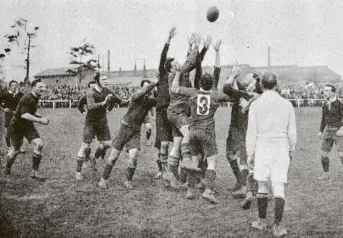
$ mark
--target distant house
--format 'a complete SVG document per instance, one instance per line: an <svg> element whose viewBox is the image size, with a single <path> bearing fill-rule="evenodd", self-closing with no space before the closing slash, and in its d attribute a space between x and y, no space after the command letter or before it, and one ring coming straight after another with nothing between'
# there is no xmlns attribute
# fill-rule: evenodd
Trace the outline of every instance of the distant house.
<svg viewBox="0 0 343 238"><path fill-rule="evenodd" d="M65 85L73 86L77 86L78 81L78 77L77 74L72 72L75 68L73 67L63 67L59 68L53 68L47 69L33 76L35 78L41 78L44 83L49 86L53 87ZM81 73L82 75L83 80L81 80L81 87L86 87L89 81L93 80L95 70L86 70Z"/></svg>

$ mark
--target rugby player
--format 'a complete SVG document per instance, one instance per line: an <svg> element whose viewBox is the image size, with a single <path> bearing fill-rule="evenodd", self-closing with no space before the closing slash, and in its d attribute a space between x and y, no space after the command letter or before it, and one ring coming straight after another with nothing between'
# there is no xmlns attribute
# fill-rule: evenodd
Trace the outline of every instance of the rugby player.
<svg viewBox="0 0 343 238"><path fill-rule="evenodd" d="M24 95L23 93L19 91L18 84L19 83L14 80L12 80L9 84L9 90L4 94L0 100L0 107L2 108L5 113L5 127L6 129L5 136L6 146L11 147L10 135L9 130L8 131L10 121L20 100L23 96Z"/></svg>
<svg viewBox="0 0 343 238"><path fill-rule="evenodd" d="M111 173L112 169L125 145L126 145L126 149L129 154L129 159L128 163L126 180L124 184L128 190L134 189L131 182L135 172L137 165L137 161L139 153L140 147L140 141L141 127L143 122L149 111L153 107L156 105L156 99L149 98L148 93L155 87L159 80L157 77L154 82L149 82L151 81L145 79L141 81L141 89L130 97L130 101L127 113L122 118L120 127L116 134L116 136L113 140L111 153L109 157L106 162L102 177L98 184L99 188L106 189L108 186L108 179Z"/></svg>
<svg viewBox="0 0 343 238"><path fill-rule="evenodd" d="M81 172L83 163L85 159L87 150L90 146L93 139L96 136L98 140L103 146L97 148L95 153L91 158L92 169L96 171L97 169L95 165L96 164L95 159L99 158L103 154L105 154L106 149L110 148L111 142L111 137L107 119L106 115L107 113L107 107L112 103L117 103L120 105L127 105L128 101L120 99L112 90L107 87L106 88L108 79L106 75L99 76L101 75L97 72L94 78L96 83L94 87L89 89L86 94L87 100L87 104L88 110L86 114L85 125L83 135L83 142L79 151L76 166L76 180L82 180L83 178Z"/></svg>
<svg viewBox="0 0 343 238"><path fill-rule="evenodd" d="M188 118L190 114L190 107L187 99L182 95L180 95L170 92L170 103L167 112L168 119L172 125L173 145L168 157L168 172L164 174L163 178L165 185L169 185L175 189L179 189L180 185L177 179L178 173L178 166L180 158L180 150L181 152L182 162L181 167L194 170L199 170L198 164L191 160L189 145L189 131ZM201 40L200 34L194 34L194 47L187 57L187 60L181 68L180 85L186 87L193 87L189 79L189 72L195 68L196 62L199 55L199 48ZM169 88L170 88L176 73L176 67L179 63L173 58L168 58L165 64L165 68L168 73ZM204 56L211 42L211 37L207 37L204 43Z"/></svg>
<svg viewBox="0 0 343 238"><path fill-rule="evenodd" d="M168 77L168 73L164 66L166 62L169 48L171 41L174 37L176 33L176 28L172 27L169 32L167 40L164 46L161 54L159 66L158 77L160 78L159 83L156 87L156 119L155 124L156 130L155 147L159 150L157 158L157 163L159 171L156 175L154 179L159 179L162 177L162 173L166 172L168 154L169 142L172 142L172 129L167 117L167 109L169 105L170 101L169 90Z"/></svg>
<svg viewBox="0 0 343 238"><path fill-rule="evenodd" d="M217 91L213 91L213 81L219 81L220 70L219 51L221 42L220 41L214 46L216 53L216 63L214 73L214 77L207 73L202 76L200 82L200 89L184 87L180 86L181 65L176 65L175 69L176 71L175 77L171 87L171 92L189 98L190 102L191 114L189 120L189 124L190 136L189 141L192 159L197 165L200 157L204 156L207 160L207 167L204 180L205 186L205 190L202 197L213 203L220 203L215 197L213 191L216 174L215 170L216 164L216 156L218 153L216 141L214 115L221 102L229 100L229 97L223 93ZM188 176L188 188L186 198L190 199L194 199L195 175L192 170L193 176Z"/></svg>
<svg viewBox="0 0 343 238"><path fill-rule="evenodd" d="M36 179L44 182L47 178L38 175L38 171L42 156L43 143L41 138L34 125L34 121L35 122L45 125L48 125L49 121L47 118L41 116L37 111L39 98L45 92L46 88L45 84L39 79L35 79L31 84L32 89L31 93L24 95L20 100L13 116L10 121L9 130L12 146L11 150L9 152L6 157L6 161L5 174L11 174L11 169L14 162L16 158L20 151L24 138L26 138L28 142L33 144L32 169L31 178Z"/></svg>
<svg viewBox="0 0 343 238"><path fill-rule="evenodd" d="M258 75L250 72L241 73L237 61L233 68L232 73L224 85L223 92L233 99L231 117L231 122L226 143L226 156L228 160L236 178L236 183L232 190L235 197L245 196L246 192L246 188L245 185L247 176L249 173L246 161L245 139L248 121L248 112L242 112L242 108L240 105L241 99L251 100L254 95L252 91L248 93L248 88L255 89L250 85L255 85ZM238 156L240 159L241 170L238 164Z"/></svg>
<svg viewBox="0 0 343 238"><path fill-rule="evenodd" d="M266 218L268 203L268 193L269 189L268 182L271 181L273 195L275 201L273 230L274 236L279 237L287 234L287 229L280 225L282 220L285 202L285 185L287 182L287 177L290 161L292 159L296 143L296 125L294 109L291 103L287 100L283 98L276 92L277 82L277 78L275 74L271 73L266 73L261 80L261 85L264 93L250 105L249 112L248 127L246 135L246 145L247 159L249 167L253 169L254 177L258 182L257 204L258 206L258 220L252 222L252 227L261 230L265 229L267 225Z"/></svg>
<svg viewBox="0 0 343 238"><path fill-rule="evenodd" d="M324 95L325 101L322 106L322 117L320 127L320 131L317 136L322 140L321 151L321 158L322 166L324 173L319 179L326 180L330 179L329 168L329 158L328 156L333 147L333 144L335 144L341 161L343 165L343 134L342 130L343 122L342 124L343 114L343 104L337 99L336 94L336 88L331 85L326 85L324 88Z"/></svg>

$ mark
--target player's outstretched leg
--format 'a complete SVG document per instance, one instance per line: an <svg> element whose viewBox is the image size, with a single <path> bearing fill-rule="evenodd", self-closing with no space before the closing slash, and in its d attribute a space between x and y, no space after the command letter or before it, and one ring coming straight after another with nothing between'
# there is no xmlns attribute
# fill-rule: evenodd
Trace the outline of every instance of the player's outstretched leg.
<svg viewBox="0 0 343 238"><path fill-rule="evenodd" d="M181 151L182 161L180 167L183 168L190 170L199 171L200 171L200 168L198 166L198 162L197 158L195 158L191 157L190 149L189 144L190 135L189 126L187 125L185 125L180 128L180 132L183 134L183 138L181 144ZM193 160L194 158L194 162Z"/></svg>
<svg viewBox="0 0 343 238"><path fill-rule="evenodd" d="M99 187L103 189L109 188L108 187L107 182L108 184L108 179L110 176L112 170L121 152L114 148L112 148L109 158L107 159L105 167L101 178L98 184Z"/></svg>
<svg viewBox="0 0 343 238"><path fill-rule="evenodd" d="M17 156L20 152L20 147L18 148L12 147L8 154L7 153L6 159L6 163L5 167L4 172L6 175L10 175L11 173L11 169L14 163Z"/></svg>
<svg viewBox="0 0 343 238"><path fill-rule="evenodd" d="M207 158L208 167L205 173L205 177L204 181L205 185L205 190L203 194L202 193L202 198L203 198L211 202L211 203L218 204L219 202L215 197L214 189L215 183L216 173L215 169L216 163L216 157L215 155Z"/></svg>
<svg viewBox="0 0 343 238"><path fill-rule="evenodd" d="M46 179L46 177L40 176L38 173L39 166L41 161L42 155L41 155L43 147L43 143L41 139L40 138L36 138L30 143L32 143L34 148L33 152L32 163L32 169L31 178L34 179L41 181L45 181Z"/></svg>
<svg viewBox="0 0 343 238"><path fill-rule="evenodd" d="M134 188L132 184L131 183L133 177L137 166L137 161L139 153L139 150L136 148L129 150L129 158L127 170L125 185L128 190L132 190Z"/></svg>
<svg viewBox="0 0 343 238"><path fill-rule="evenodd" d="M76 180L82 180L83 178L82 173L82 169L83 163L85 159L86 155L86 153L85 153L88 148L90 148L90 144L83 142L77 156L78 156L76 163Z"/></svg>
<svg viewBox="0 0 343 238"><path fill-rule="evenodd" d="M267 211L268 203L268 182L266 182L258 181L258 191L257 196L258 218L257 220L252 222L252 227L259 230L263 230L265 229L267 225L266 220Z"/></svg>
<svg viewBox="0 0 343 238"><path fill-rule="evenodd" d="M330 162L329 160L328 153L323 151L322 150L321 161L324 174L318 179L324 180L328 180L330 179L329 166L329 162Z"/></svg>
<svg viewBox="0 0 343 238"><path fill-rule="evenodd" d="M178 165L180 158L180 149L182 138L183 137L174 137L173 142L173 146L168 157L167 173L163 174L163 181L166 187L168 185L175 189L179 189L180 188L180 184L178 180L177 181L178 171Z"/></svg>
<svg viewBox="0 0 343 238"><path fill-rule="evenodd" d="M287 234L287 232L286 228L279 224L282 222L283 215L285 203L285 195L284 190L285 188L284 183L280 182L273 182L272 180L272 186L274 198L274 219L273 230L274 236L279 237L283 236Z"/></svg>

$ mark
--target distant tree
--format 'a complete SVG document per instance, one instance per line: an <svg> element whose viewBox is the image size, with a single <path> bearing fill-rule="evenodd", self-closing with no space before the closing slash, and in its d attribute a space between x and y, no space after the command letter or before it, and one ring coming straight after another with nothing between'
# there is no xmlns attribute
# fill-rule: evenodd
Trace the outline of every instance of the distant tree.
<svg viewBox="0 0 343 238"><path fill-rule="evenodd" d="M71 57L69 64L75 65L77 67L74 69L70 69L66 71L72 75L76 75L78 79L77 84L77 86L79 86L84 78L85 74L88 70L98 70L101 68L99 63L96 59L91 59L85 60L85 58L89 58L89 56L93 56L95 53L95 46L88 43L84 43L83 45L75 47L71 47L69 53Z"/></svg>
<svg viewBox="0 0 343 238"><path fill-rule="evenodd" d="M15 20L14 24L10 27L14 29L14 32L7 34L4 36L11 47L14 43L15 44L20 48L24 50L22 53L23 55L25 50L26 54L25 63L25 66L23 66L26 70L26 75L24 80L25 84L29 82L30 70L30 66L31 60L30 55L31 49L36 47L36 46L32 44L32 40L37 36L39 30L39 26L32 26L32 24L27 20L23 18L18 19L20 20ZM10 47L4 49L4 52L0 53L0 59L3 59L6 55L10 53L11 51Z"/></svg>

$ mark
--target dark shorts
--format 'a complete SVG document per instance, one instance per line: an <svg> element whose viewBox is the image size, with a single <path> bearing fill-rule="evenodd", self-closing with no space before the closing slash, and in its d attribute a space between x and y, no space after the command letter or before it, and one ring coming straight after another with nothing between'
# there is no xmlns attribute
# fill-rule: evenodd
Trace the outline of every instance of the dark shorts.
<svg viewBox="0 0 343 238"><path fill-rule="evenodd" d="M13 116L13 112L6 112L5 115L5 128L8 128L10 124L10 122Z"/></svg>
<svg viewBox="0 0 343 238"><path fill-rule="evenodd" d="M115 136L111 145L117 150L121 152L126 144L126 150L128 151L132 149L136 148L140 150L140 144L141 126L135 125L128 125L121 123L119 130L115 133Z"/></svg>
<svg viewBox="0 0 343 238"><path fill-rule="evenodd" d="M30 143L35 139L40 138L40 136L35 127L33 124L30 124L24 127L19 125L17 125L16 126L12 119L9 127L9 131L12 144L16 149L18 149L22 146L24 137L26 138L29 143Z"/></svg>
<svg viewBox="0 0 343 238"><path fill-rule="evenodd" d="M90 144L95 137L96 136L99 142L100 141L109 141L111 140L111 136L107 120L107 118L95 119L97 120L91 119L86 117L84 130L83 137L83 142Z"/></svg>
<svg viewBox="0 0 343 238"><path fill-rule="evenodd" d="M336 133L337 132L339 128L331 128L325 127L324 131L323 132L323 137L322 141L321 150L328 153L329 152L332 150L333 146L333 144L336 144L337 151L339 152L343 152L343 137L337 136Z"/></svg>
<svg viewBox="0 0 343 238"><path fill-rule="evenodd" d="M181 137L183 136L181 132L180 133L180 128L186 125L189 125L189 116L186 112L182 112L178 113L171 111L168 110L167 115L167 117L168 119L171 124L172 132L172 136L175 137Z"/></svg>
<svg viewBox="0 0 343 238"><path fill-rule="evenodd" d="M241 164L246 164L247 155L246 154L246 130L240 128L234 127L230 127L226 143L226 156L228 159L233 156L237 154L239 151L240 163Z"/></svg>
<svg viewBox="0 0 343 238"><path fill-rule="evenodd" d="M172 130L172 126L168 119L167 114L167 110L166 108L162 108L160 109L156 109L156 136L155 147L159 149L161 141L173 141Z"/></svg>
<svg viewBox="0 0 343 238"><path fill-rule="evenodd" d="M201 154L205 156L205 157L209 157L218 154L218 151L216 141L216 137L215 130L208 130L194 127L190 127L190 137L189 144L192 156L193 155L197 155Z"/></svg>

